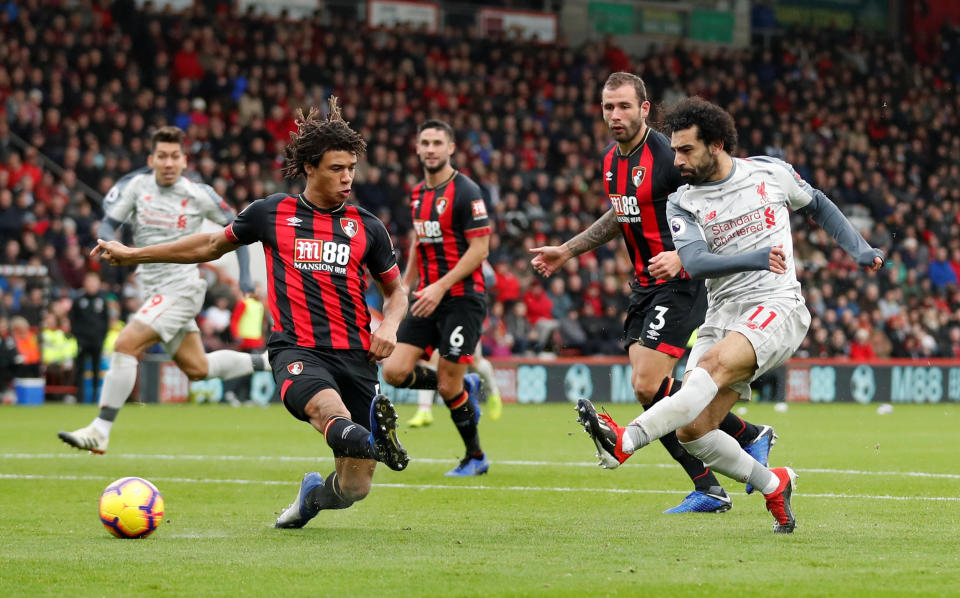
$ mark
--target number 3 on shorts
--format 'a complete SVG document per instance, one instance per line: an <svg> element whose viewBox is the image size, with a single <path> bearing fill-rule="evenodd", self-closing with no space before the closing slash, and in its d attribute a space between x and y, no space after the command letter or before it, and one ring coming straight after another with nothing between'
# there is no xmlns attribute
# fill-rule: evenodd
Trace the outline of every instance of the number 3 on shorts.
<svg viewBox="0 0 960 598"><path fill-rule="evenodd" d="M461 347L464 343L465 340L461 332L464 326L460 325L455 328L452 332L449 338L449 343L451 347Z"/></svg>
<svg viewBox="0 0 960 598"><path fill-rule="evenodd" d="M663 328L666 324L664 316L669 311L669 307L659 306L654 306L653 308L657 313L654 321L650 323L649 328L652 330L659 330Z"/></svg>

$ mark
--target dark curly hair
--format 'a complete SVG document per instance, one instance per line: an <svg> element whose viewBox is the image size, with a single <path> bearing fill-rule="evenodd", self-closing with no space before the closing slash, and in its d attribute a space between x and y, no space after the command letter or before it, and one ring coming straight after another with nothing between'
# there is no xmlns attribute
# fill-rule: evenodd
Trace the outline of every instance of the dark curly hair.
<svg viewBox="0 0 960 598"><path fill-rule="evenodd" d="M698 130L698 139L703 140L707 146L720 141L726 153L732 153L736 148L738 137L734 121L731 115L719 106L700 97L694 96L682 100L669 110L664 118L663 125L667 134L671 134L676 131L696 126Z"/></svg>
<svg viewBox="0 0 960 598"><path fill-rule="evenodd" d="M296 121L297 131L290 133L290 141L284 149L284 165L281 171L284 178L293 178L306 175L305 164L317 166L327 151L347 151L359 156L366 152L366 142L361 135L349 127L349 123L344 120L336 96L331 96L328 101L329 114L326 118L322 117L318 108L312 106L305 117L302 109L298 109Z"/></svg>

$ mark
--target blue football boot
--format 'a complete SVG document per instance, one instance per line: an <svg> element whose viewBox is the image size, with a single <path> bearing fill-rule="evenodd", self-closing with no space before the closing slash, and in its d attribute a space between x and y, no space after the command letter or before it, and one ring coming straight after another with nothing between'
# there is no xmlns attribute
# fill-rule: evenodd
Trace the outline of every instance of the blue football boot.
<svg viewBox="0 0 960 598"><path fill-rule="evenodd" d="M281 513L275 524L275 528L302 528L307 522L318 514L320 509L313 506L307 499L307 495L314 489L322 485L324 481L323 477L317 472L304 474L296 500Z"/></svg>
<svg viewBox="0 0 960 598"><path fill-rule="evenodd" d="M445 476L454 477L479 476L487 473L489 468L489 462L485 454L482 458L465 457L457 467L445 473Z"/></svg>
<svg viewBox="0 0 960 598"><path fill-rule="evenodd" d="M475 418L474 423L479 424L481 413L481 403L485 402L486 398L485 390L482 380L478 374L471 373L464 376L464 387L468 394L468 398L475 412Z"/></svg>
<svg viewBox="0 0 960 598"><path fill-rule="evenodd" d="M763 425L760 434L748 445L743 449L762 465L767 466L769 454L775 444L778 437L771 426ZM748 483L745 488L745 493L750 494L754 491L754 487Z"/></svg>
<svg viewBox="0 0 960 598"><path fill-rule="evenodd" d="M663 512L668 514L677 513L721 513L730 510L732 506L731 500L722 487L717 486L713 486L706 492L700 491L696 491L689 493L680 504Z"/></svg>

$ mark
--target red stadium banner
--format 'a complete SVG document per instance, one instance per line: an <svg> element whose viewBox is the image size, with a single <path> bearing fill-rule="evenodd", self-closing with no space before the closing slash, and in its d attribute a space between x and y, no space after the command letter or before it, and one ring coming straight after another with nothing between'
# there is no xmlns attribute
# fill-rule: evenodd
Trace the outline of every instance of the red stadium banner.
<svg viewBox="0 0 960 598"><path fill-rule="evenodd" d="M557 38L557 19L555 14L530 11L485 8L480 10L478 22L483 35L490 36L504 34L509 37L531 40L535 39L540 42L547 43L554 43Z"/></svg>

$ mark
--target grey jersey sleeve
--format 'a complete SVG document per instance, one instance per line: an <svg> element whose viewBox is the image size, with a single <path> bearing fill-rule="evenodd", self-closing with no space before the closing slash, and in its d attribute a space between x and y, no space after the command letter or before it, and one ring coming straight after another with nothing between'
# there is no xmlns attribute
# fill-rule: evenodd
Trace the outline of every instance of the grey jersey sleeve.
<svg viewBox="0 0 960 598"><path fill-rule="evenodd" d="M224 227L235 219L235 212L215 190L209 185L201 183L196 183L203 193L203 199L207 200L203 212L204 217Z"/></svg>
<svg viewBox="0 0 960 598"><path fill-rule="evenodd" d="M670 201L667 207L667 216L675 246L684 268L691 277L696 279L707 278L716 278L746 271L769 270L769 247L742 254L732 255L719 255L711 253L698 224L692 214Z"/></svg>
<svg viewBox="0 0 960 598"><path fill-rule="evenodd" d="M136 200L135 185L131 184L138 175L153 172L148 168L141 168L124 175L113 185L104 197L102 205L105 214L98 231L98 237L107 241L114 240L121 225L130 218L136 207Z"/></svg>
<svg viewBox="0 0 960 598"><path fill-rule="evenodd" d="M854 258L860 266L870 266L876 257L883 259L883 253L879 250L871 247L832 201L821 191L813 187L802 178L790 164L778 159L763 156L759 161L766 161L774 165L779 181L787 191L791 208L803 215L811 218L838 242L841 248Z"/></svg>

